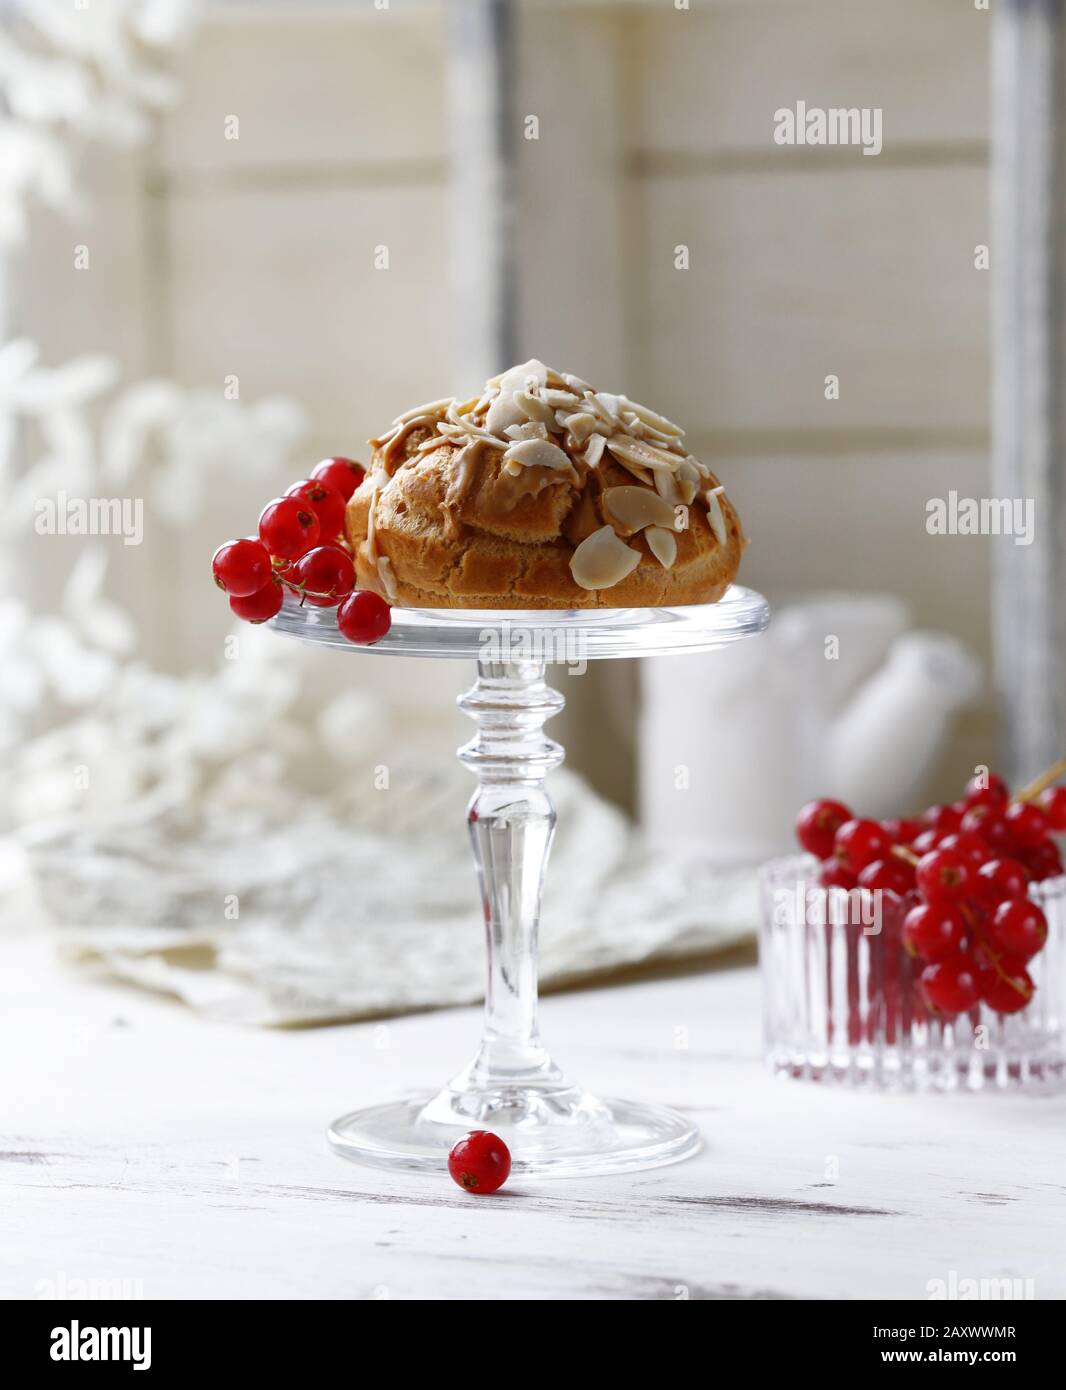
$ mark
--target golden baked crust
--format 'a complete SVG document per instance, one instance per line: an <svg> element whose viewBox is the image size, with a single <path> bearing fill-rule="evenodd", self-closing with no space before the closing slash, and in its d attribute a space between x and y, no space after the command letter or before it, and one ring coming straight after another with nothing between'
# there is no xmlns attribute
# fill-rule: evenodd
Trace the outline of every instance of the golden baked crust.
<svg viewBox="0 0 1066 1390"><path fill-rule="evenodd" d="M480 402L438 402L404 420L374 446L373 465L347 505L346 530L356 561L357 583L399 606L509 609L674 606L717 601L735 577L745 542L738 517L711 471L683 452L680 442L665 457L682 459L699 483L682 484L690 501L682 502L670 477L655 485L652 471L639 464L628 469L609 447L597 446L593 465L565 424L580 407L559 411L558 427L539 434L567 454L552 467L510 462L504 447L474 433L441 435L449 420L482 420L493 398L491 382ZM674 518L671 541L660 532L652 537L667 556L676 544L676 555L668 569L650 546L648 529L622 524L606 504L604 494L618 487L642 515L649 507ZM506 384L527 368L542 379L529 383L535 408L539 391L560 400L574 381L531 362L494 380ZM574 556L580 543L608 526L616 533L598 538L609 551L606 570ZM597 581L635 563L622 542L640 557L628 572L602 587L585 587L574 575ZM619 434L614 448L626 452L629 438Z"/></svg>

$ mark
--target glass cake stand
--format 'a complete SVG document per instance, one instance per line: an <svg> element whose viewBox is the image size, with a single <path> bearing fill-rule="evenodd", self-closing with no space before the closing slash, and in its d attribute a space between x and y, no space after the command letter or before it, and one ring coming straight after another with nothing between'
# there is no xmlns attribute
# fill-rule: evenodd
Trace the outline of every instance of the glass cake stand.
<svg viewBox="0 0 1066 1390"><path fill-rule="evenodd" d="M354 646L339 633L333 609L301 608L290 595L271 625L282 634L361 656L464 658L477 661L477 680L457 702L478 726L474 737L457 754L479 781L466 813L487 930L487 976L484 1032L474 1060L438 1092L355 1110L332 1123L328 1142L343 1157L376 1167L444 1172L446 1156L456 1139L473 1129L491 1129L507 1142L515 1174L574 1176L646 1169L686 1159L700 1148L699 1130L684 1116L665 1107L593 1096L568 1078L540 1042L537 1020L537 940L542 883L557 816L543 781L564 759L563 747L544 736L543 724L563 709L564 697L545 683L545 666L590 660L706 652L763 631L769 622L769 604L756 592L733 585L717 604L663 609L503 611L393 609L391 631L373 647Z"/></svg>

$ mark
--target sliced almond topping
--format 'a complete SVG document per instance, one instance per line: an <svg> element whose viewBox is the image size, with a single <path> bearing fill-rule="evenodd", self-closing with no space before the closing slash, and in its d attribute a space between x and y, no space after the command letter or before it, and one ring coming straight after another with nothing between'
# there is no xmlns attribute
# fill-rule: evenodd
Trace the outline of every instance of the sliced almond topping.
<svg viewBox="0 0 1066 1390"><path fill-rule="evenodd" d="M570 561L570 569L575 582L587 591L610 588L628 575L640 562L640 553L620 540L610 525L606 525L593 533L578 545Z"/></svg>
<svg viewBox="0 0 1066 1390"><path fill-rule="evenodd" d="M453 425L447 422L442 422L438 427L439 434L449 439L450 442L469 442L476 439L498 449L503 450L507 448L507 441L488 431L477 426L472 421L459 425Z"/></svg>
<svg viewBox="0 0 1066 1390"><path fill-rule="evenodd" d="M429 416L442 415L455 404L455 397L445 398L419 406L413 408L396 417L393 421L393 426L400 426L420 416Z"/></svg>
<svg viewBox="0 0 1066 1390"><path fill-rule="evenodd" d="M601 460L606 446L606 439L602 434L594 433L589 437L584 456L584 461L588 467L595 468Z"/></svg>
<svg viewBox="0 0 1066 1390"><path fill-rule="evenodd" d="M397 589L395 577L390 558L379 554L376 565L377 574L388 602L395 605L397 601Z"/></svg>
<svg viewBox="0 0 1066 1390"><path fill-rule="evenodd" d="M647 469L658 469L665 468L673 471L678 468L680 461L678 456L668 454L645 442L623 435L612 435L607 442L607 446L616 457L623 461L628 461Z"/></svg>
<svg viewBox="0 0 1066 1390"><path fill-rule="evenodd" d="M592 390L591 386L586 382L574 375L569 373L563 373L562 378L568 388L582 396L586 393Z"/></svg>
<svg viewBox="0 0 1066 1390"><path fill-rule="evenodd" d="M719 544L725 545L727 538L726 523L719 499L719 495L724 493L724 487L720 485L704 492L703 497L707 507L708 522Z"/></svg>
<svg viewBox="0 0 1066 1390"><path fill-rule="evenodd" d="M677 548L676 536L673 531L652 525L644 533L645 538L652 553L659 561L663 568L670 569L676 560Z"/></svg>
<svg viewBox="0 0 1066 1390"><path fill-rule="evenodd" d="M648 488L654 487L654 474L648 469L625 458L618 456L617 460L623 468Z"/></svg>
<svg viewBox="0 0 1066 1390"><path fill-rule="evenodd" d="M683 437L684 433L682 429L667 418L635 402L623 397L626 407L633 412L647 425L661 433L679 438Z"/></svg>
<svg viewBox="0 0 1066 1390"><path fill-rule="evenodd" d="M540 399L544 401L554 409L564 409L576 407L580 404L580 398L572 392L555 389L542 389L540 393Z"/></svg>
<svg viewBox="0 0 1066 1390"><path fill-rule="evenodd" d="M514 394L514 400L524 414L527 419L540 422L548 426L555 426L555 420L554 409L543 400L525 391L519 391Z"/></svg>
<svg viewBox="0 0 1066 1390"><path fill-rule="evenodd" d="M485 420L485 428L488 432L499 435L504 433L508 426L524 423L527 417L511 392L496 397L490 405Z"/></svg>
<svg viewBox="0 0 1066 1390"><path fill-rule="evenodd" d="M595 429L596 423L595 416L587 412L581 411L568 414L560 410L556 415L557 423L569 432L577 446L581 445Z"/></svg>
<svg viewBox="0 0 1066 1390"><path fill-rule="evenodd" d="M569 456L559 447L547 440L535 439L527 439L511 444L504 453L504 465L517 464L521 466L538 466L556 469L567 469L571 467Z"/></svg>
<svg viewBox="0 0 1066 1390"><path fill-rule="evenodd" d="M622 397L606 392L595 392L593 398L606 417L617 426L621 425L622 409Z"/></svg>
<svg viewBox="0 0 1066 1390"><path fill-rule="evenodd" d="M674 507L683 501L682 485L678 477L665 470L657 470L654 475L654 485L658 494ZM692 483L693 493L696 485ZM691 502L691 497L687 500Z"/></svg>
<svg viewBox="0 0 1066 1390"><path fill-rule="evenodd" d="M528 421L522 424L510 425L504 431L506 438L513 441L517 440L538 438L546 439L548 435L547 426L537 421Z"/></svg>
<svg viewBox="0 0 1066 1390"><path fill-rule="evenodd" d="M548 368L536 358L511 368L492 383L499 386L501 393L511 393L521 390L527 390L532 385L543 386L547 383Z"/></svg>
<svg viewBox="0 0 1066 1390"><path fill-rule="evenodd" d="M603 496L604 505L609 518L630 535L649 526L672 528L674 521L673 507L655 491L645 487L625 485L605 489Z"/></svg>

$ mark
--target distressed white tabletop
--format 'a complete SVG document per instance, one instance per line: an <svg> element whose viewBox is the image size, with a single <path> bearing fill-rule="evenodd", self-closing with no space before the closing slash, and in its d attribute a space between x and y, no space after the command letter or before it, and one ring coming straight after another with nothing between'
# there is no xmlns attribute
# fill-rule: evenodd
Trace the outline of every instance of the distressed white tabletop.
<svg viewBox="0 0 1066 1390"><path fill-rule="evenodd" d="M447 1180L358 1169L328 1153L322 1133L326 1121L348 1108L437 1083L467 1059L478 1029L475 1011L457 1010L388 1022L297 1032L244 1031L210 1024L168 1001L88 979L56 964L45 940L0 943L0 1294L19 1298L79 1294L94 1280L143 1297L596 1299L925 1297L931 1279L1033 1279L1037 1298L1066 1297L1066 1097L962 1096L943 1098L850 1094L773 1081L758 1061L758 981L750 967L554 997L543 1004L543 1027L557 1056L590 1088L673 1104L696 1115L705 1135L705 1151L689 1163L627 1178L516 1182L497 1198L471 1198Z"/></svg>

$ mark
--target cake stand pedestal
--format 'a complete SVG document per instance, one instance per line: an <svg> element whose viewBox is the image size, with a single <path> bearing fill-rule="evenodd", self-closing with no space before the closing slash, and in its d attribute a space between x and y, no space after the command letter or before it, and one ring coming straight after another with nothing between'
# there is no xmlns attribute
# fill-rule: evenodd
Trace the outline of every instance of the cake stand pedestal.
<svg viewBox="0 0 1066 1390"><path fill-rule="evenodd" d="M668 1108L594 1096L569 1079L541 1044L537 1021L537 938L542 885L556 820L544 777L564 760L563 748L544 734L544 723L563 709L564 697L544 682L546 664L708 651L764 630L770 613L764 598L734 585L718 604L670 609L491 611L394 609L390 634L372 647L354 647L337 631L334 610L301 608L290 598L271 624L278 632L359 655L474 658L478 677L458 704L476 723L476 733L457 755L479 780L466 815L483 906L487 945L485 1024L480 1046L472 1062L439 1091L353 1111L329 1126L328 1141L344 1157L376 1167L444 1172L447 1153L457 1139L472 1129L491 1129L509 1145L514 1173L550 1176L586 1175L646 1169L682 1160L699 1150L700 1134L688 1119Z"/></svg>

